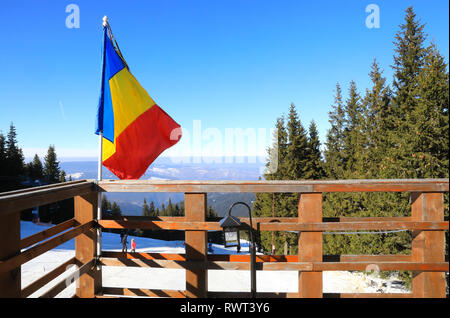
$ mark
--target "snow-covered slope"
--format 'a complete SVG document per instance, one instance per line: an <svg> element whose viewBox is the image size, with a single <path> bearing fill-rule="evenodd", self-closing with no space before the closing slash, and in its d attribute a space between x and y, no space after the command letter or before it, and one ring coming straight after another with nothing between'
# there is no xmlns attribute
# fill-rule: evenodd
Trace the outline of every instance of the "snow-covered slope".
<svg viewBox="0 0 450 318"><path fill-rule="evenodd" d="M185 290L185 270L177 269L116 267L109 266L102 269L103 286L152 289ZM324 293L341 293L366 292L370 293L380 291L392 293L399 292L407 292L398 282L395 276L388 279L382 279L374 275L366 275L360 272L351 272L341 271L337 272L323 272ZM22 265L22 288L33 282L75 255L75 244L73 239L57 247ZM250 271L208 270L208 291L250 291ZM257 271L257 290L261 292L297 292L298 284L298 271ZM129 243L133 237L137 243L137 252L161 253L185 253L184 241L165 241L147 238L129 236ZM121 251L120 237L116 234L110 233L102 233L102 250ZM23 238L43 230L50 225L37 225L31 222L21 221L21 237ZM74 266L65 273L30 296L37 297L57 283L63 280L75 270ZM237 252L232 248L225 248L219 245L213 244L212 248L214 254L234 254ZM75 291L75 284L68 282L68 287L57 297L71 297ZM243 241L241 253L248 253L248 243Z"/></svg>

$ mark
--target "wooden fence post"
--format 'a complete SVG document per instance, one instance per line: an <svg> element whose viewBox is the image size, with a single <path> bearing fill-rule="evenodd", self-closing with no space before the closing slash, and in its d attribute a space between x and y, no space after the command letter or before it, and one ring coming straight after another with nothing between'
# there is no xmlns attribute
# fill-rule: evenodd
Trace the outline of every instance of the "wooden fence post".
<svg viewBox="0 0 450 318"><path fill-rule="evenodd" d="M20 252L20 212L15 212L0 216L0 261L2 261L19 254ZM10 271L0 272L0 298L21 298L21 266L18 267Z"/></svg>
<svg viewBox="0 0 450 318"><path fill-rule="evenodd" d="M77 263L80 266L88 262L96 256L97 234L96 229L92 228L87 232L76 237L75 240L75 255ZM82 196L76 196L74 199L74 219L81 224L91 221L95 218L97 211L97 201L98 197L97 192L92 192ZM91 270L80 276L76 291L76 296L82 298L91 298L95 297L95 294L100 291L102 283L101 267L97 268L95 265Z"/></svg>
<svg viewBox="0 0 450 318"><path fill-rule="evenodd" d="M201 261L206 262L207 258L207 231L199 231L187 230L185 233L185 237L186 259L189 261ZM207 269L186 269L186 296L192 298L207 298L207 293L208 282L207 277ZM185 193L185 221L194 221L201 222L206 220L207 197L206 193Z"/></svg>
<svg viewBox="0 0 450 318"><path fill-rule="evenodd" d="M322 232L300 232L298 242L298 262L322 262L323 253L322 250ZM308 193L306 194L300 194L298 210L298 223L315 222L322 222L322 193ZM307 298L323 298L323 291L322 272L299 272L299 284L298 297Z"/></svg>
<svg viewBox="0 0 450 318"><path fill-rule="evenodd" d="M444 231L413 231L412 250L412 260L418 262L445 262L445 235ZM413 220L420 221L444 221L443 193L411 193L411 215ZM413 272L412 287L413 298L446 298L446 284L444 272Z"/></svg>

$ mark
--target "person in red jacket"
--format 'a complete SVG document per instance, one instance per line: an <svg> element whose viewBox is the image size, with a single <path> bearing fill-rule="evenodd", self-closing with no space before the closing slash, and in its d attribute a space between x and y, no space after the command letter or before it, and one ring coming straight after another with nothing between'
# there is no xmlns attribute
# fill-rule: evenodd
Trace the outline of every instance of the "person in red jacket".
<svg viewBox="0 0 450 318"><path fill-rule="evenodd" d="M131 252L135 252L136 247L136 243L133 237L131 240Z"/></svg>

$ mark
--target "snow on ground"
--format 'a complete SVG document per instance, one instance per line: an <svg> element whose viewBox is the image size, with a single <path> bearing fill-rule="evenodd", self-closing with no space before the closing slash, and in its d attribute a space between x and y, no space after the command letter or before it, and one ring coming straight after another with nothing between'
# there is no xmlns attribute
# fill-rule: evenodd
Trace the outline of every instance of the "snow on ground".
<svg viewBox="0 0 450 318"><path fill-rule="evenodd" d="M102 270L103 286L151 289L185 290L185 270L179 269L145 268L104 266ZM323 275L323 293L372 293L376 292L395 293L407 292L399 282L395 275L385 279L380 278L376 273L368 274L360 272L338 271L325 271ZM22 289L28 285L71 258L75 255L75 241L72 239L22 265ZM250 271L233 270L208 270L208 291L250 291ZM264 292L298 292L298 271L257 271L257 291ZM129 236L128 243L133 237L137 243L137 252L158 253L185 253L184 241L165 241L147 238ZM102 250L121 251L120 236L117 234L104 232L102 236ZM50 225L37 225L31 222L21 221L21 237L23 238L43 230ZM75 266L69 269L50 283L34 293L29 297L38 297L42 294L74 272ZM225 248L220 245L212 244L213 254L237 254L233 248ZM68 287L56 297L71 297L75 291L75 284L67 281ZM241 253L248 253L248 243L243 241Z"/></svg>
<svg viewBox="0 0 450 318"><path fill-rule="evenodd" d="M71 177L73 179L80 179L82 177L83 173L84 172L78 172L70 174L69 174L65 177L67 178Z"/></svg>

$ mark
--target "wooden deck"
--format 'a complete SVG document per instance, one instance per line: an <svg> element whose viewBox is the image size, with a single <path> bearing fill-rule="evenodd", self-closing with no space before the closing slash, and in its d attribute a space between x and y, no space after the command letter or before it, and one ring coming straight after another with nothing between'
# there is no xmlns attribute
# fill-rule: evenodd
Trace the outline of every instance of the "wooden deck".
<svg viewBox="0 0 450 318"><path fill-rule="evenodd" d="M297 218L253 218L253 226L263 231L293 231L299 233L299 255L257 255L257 270L281 270L298 271L298 293L257 293L258 297L354 298L363 297L371 298L386 297L417 298L446 297L445 272L449 272L449 263L445 256L445 242L444 231L449 229L448 221L444 220L443 194L449 191L449 179L421 179L417 180L349 180L325 181L102 181L98 184L92 180L83 180L9 192L0 193L0 297L27 297L60 275L69 264L78 265L78 270L73 277L80 277L76 297L144 296L151 297L249 297L249 293L208 292L207 283L208 270L250 270L250 255L208 255L207 250L207 230L221 230L218 220L206 220L207 192L253 192L300 193ZM327 192L409 192L411 199L411 217L322 218L322 194ZM101 220L96 219L98 191L107 192L185 192L185 217L124 217ZM322 255L323 232L358 231L363 230L410 230L413 234L411 255ZM374 266L381 271L406 270L413 271L412 293L404 294L323 294L322 271L343 270L363 271ZM137 229L182 230L186 232L185 240L186 252L182 254L131 253L103 252L97 256L97 231L99 227L107 229ZM186 290L149 290L103 286L101 279L102 266L120 266L174 268L186 270ZM75 217L27 238L20 239L20 210L59 201L75 197ZM75 237L76 256L25 287L21 288L21 265L59 245ZM41 297L53 297L68 286L64 282L59 282ZM249 228L248 219L242 217L243 226Z"/></svg>

